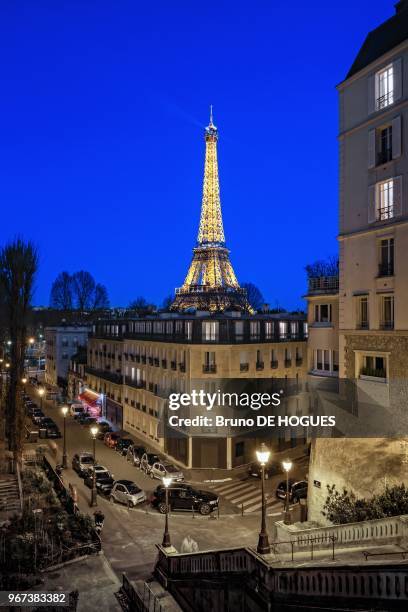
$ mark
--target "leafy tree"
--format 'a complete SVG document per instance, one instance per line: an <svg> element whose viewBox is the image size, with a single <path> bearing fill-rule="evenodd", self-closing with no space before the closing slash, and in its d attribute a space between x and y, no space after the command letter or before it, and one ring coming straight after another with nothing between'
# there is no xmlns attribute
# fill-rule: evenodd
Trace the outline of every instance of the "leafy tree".
<svg viewBox="0 0 408 612"><path fill-rule="evenodd" d="M38 252L33 243L24 241L19 238L0 249L0 283L4 297L7 325L11 342L10 349L10 372L7 393L6 412L6 432L9 448L13 453L15 461L21 462L24 428L24 410L20 390L24 367L24 360L27 330L27 318L33 296L34 284L38 266Z"/></svg>
<svg viewBox="0 0 408 612"><path fill-rule="evenodd" d="M147 314L155 311L157 307L153 304L149 304L146 299L142 296L138 296L136 299L129 303L128 310L132 310L140 314Z"/></svg>
<svg viewBox="0 0 408 612"><path fill-rule="evenodd" d="M73 310L73 293L74 289L72 276L67 272L65 271L60 273L54 281L52 285L50 297L50 307L60 310Z"/></svg>
<svg viewBox="0 0 408 612"><path fill-rule="evenodd" d="M338 256L332 256L324 260L318 260L312 263L313 264L308 264L305 268L308 278L329 277L334 276L338 276L339 272L339 261Z"/></svg>
<svg viewBox="0 0 408 612"><path fill-rule="evenodd" d="M246 289L247 293L247 298L249 302L253 309L257 311L261 309L264 303L264 298L262 293L257 286L250 282L246 282L241 285L241 287Z"/></svg>

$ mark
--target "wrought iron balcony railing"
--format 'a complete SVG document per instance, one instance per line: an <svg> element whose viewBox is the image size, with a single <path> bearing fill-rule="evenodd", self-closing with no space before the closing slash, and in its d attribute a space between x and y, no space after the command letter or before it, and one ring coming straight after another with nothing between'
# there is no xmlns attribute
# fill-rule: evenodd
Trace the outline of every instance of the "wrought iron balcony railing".
<svg viewBox="0 0 408 612"><path fill-rule="evenodd" d="M387 163L392 160L392 148L388 148L381 151L377 154L377 165L381 165Z"/></svg>
<svg viewBox="0 0 408 612"><path fill-rule="evenodd" d="M292 364L292 359L288 358L286 358L284 362L285 366L286 367L290 367Z"/></svg>
<svg viewBox="0 0 408 612"><path fill-rule="evenodd" d="M391 219L394 217L394 204L384 207L378 209L378 214L377 219L381 221Z"/></svg>
<svg viewBox="0 0 408 612"><path fill-rule="evenodd" d="M249 370L249 364L247 363L241 363L240 366L240 370L241 372L245 372Z"/></svg>
<svg viewBox="0 0 408 612"><path fill-rule="evenodd" d="M308 290L309 294L323 294L338 293L339 287L339 276L323 276L321 277L313 277L309 278L309 283Z"/></svg>
<svg viewBox="0 0 408 612"><path fill-rule="evenodd" d="M256 362L256 370L263 370L264 368L264 362L258 361L260 362Z"/></svg>
<svg viewBox="0 0 408 612"><path fill-rule="evenodd" d="M204 364L203 367L203 373L215 373L217 369L216 364Z"/></svg>
<svg viewBox="0 0 408 612"><path fill-rule="evenodd" d="M272 369L277 369L278 367L278 361L276 360L272 360L270 364Z"/></svg>

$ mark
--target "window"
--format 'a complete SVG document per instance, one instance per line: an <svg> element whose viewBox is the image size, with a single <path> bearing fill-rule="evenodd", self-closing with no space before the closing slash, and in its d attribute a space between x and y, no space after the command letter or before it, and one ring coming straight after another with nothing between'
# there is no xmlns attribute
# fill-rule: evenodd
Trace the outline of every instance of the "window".
<svg viewBox="0 0 408 612"><path fill-rule="evenodd" d="M382 109L394 103L394 91L395 83L394 64L390 64L376 74L376 110Z"/></svg>
<svg viewBox="0 0 408 612"><path fill-rule="evenodd" d="M384 239L380 241L380 255L379 272L379 276L393 276L394 272L394 238L390 238L388 239Z"/></svg>
<svg viewBox="0 0 408 612"><path fill-rule="evenodd" d="M245 442L243 441L239 442L238 441L235 445L235 456L236 458L244 456L244 448Z"/></svg>
<svg viewBox="0 0 408 612"><path fill-rule="evenodd" d="M297 338L298 332L298 322L296 321L293 322L292 321L290 325L291 329L291 338Z"/></svg>
<svg viewBox="0 0 408 612"><path fill-rule="evenodd" d="M318 349L314 351L315 355L315 368L317 371L328 372L330 371L330 351L328 350Z"/></svg>
<svg viewBox="0 0 408 612"><path fill-rule="evenodd" d="M368 306L368 296L358 297L357 304L357 327L360 329L369 329Z"/></svg>
<svg viewBox="0 0 408 612"><path fill-rule="evenodd" d="M377 166L391 161L392 157L392 125L391 125L379 130L379 148L377 162Z"/></svg>
<svg viewBox="0 0 408 612"><path fill-rule="evenodd" d="M214 321L207 321L202 323L202 338L204 341L213 342L218 340L218 322Z"/></svg>
<svg viewBox="0 0 408 612"><path fill-rule="evenodd" d="M278 360L277 351L274 349L272 349L271 352L271 368L277 368L278 366Z"/></svg>
<svg viewBox="0 0 408 612"><path fill-rule="evenodd" d="M385 295L380 297L380 327L385 330L394 328L394 295Z"/></svg>
<svg viewBox="0 0 408 612"><path fill-rule="evenodd" d="M283 321L280 321L279 324L279 335L281 339L286 339L287 337L287 322Z"/></svg>
<svg viewBox="0 0 408 612"><path fill-rule="evenodd" d="M234 325L235 327L235 339L238 340L242 340L244 335L244 322L242 321L235 321Z"/></svg>
<svg viewBox="0 0 408 612"><path fill-rule="evenodd" d="M309 323L305 322L303 324L303 332L304 338L308 338L308 324Z"/></svg>
<svg viewBox="0 0 408 612"><path fill-rule="evenodd" d="M258 321L251 321L250 324L250 336L251 340L256 340L260 338L260 322Z"/></svg>
<svg viewBox="0 0 408 612"><path fill-rule="evenodd" d="M248 371L249 367L248 360L248 356L246 351L241 351L240 354L240 371Z"/></svg>
<svg viewBox="0 0 408 612"><path fill-rule="evenodd" d="M334 372L338 372L339 370L339 353L338 351L334 351L332 352L333 360L333 370Z"/></svg>
<svg viewBox="0 0 408 612"><path fill-rule="evenodd" d="M361 368L360 375L370 376L378 378L387 378L386 364L386 360L383 356L364 355L363 358L363 364Z"/></svg>
<svg viewBox="0 0 408 612"><path fill-rule="evenodd" d="M315 307L315 322L322 323L328 323L332 321L332 305L330 304L316 304Z"/></svg>
<svg viewBox="0 0 408 612"><path fill-rule="evenodd" d="M269 321L270 322L265 322L265 339L267 340L273 338L273 322Z"/></svg>
<svg viewBox="0 0 408 612"><path fill-rule="evenodd" d="M208 351L204 353L204 360L203 371L206 372L215 372L216 370L215 357L215 352L210 352Z"/></svg>
<svg viewBox="0 0 408 612"><path fill-rule="evenodd" d="M368 222L372 223L376 221L385 221L390 220L402 214L402 177L398 176L383 181L369 187L369 199Z"/></svg>

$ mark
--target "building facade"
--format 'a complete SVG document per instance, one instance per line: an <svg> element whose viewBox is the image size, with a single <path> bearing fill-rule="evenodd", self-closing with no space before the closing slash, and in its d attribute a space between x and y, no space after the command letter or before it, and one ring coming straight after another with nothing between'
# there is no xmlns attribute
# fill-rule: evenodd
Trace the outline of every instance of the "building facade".
<svg viewBox="0 0 408 612"><path fill-rule="evenodd" d="M77 352L80 346L86 346L88 337L91 327L87 325L81 325L61 324L61 325L45 328L44 332L46 348L45 349L46 360L45 371L45 379L46 383L56 386L61 386L65 387L67 383L69 365L71 357Z"/></svg>
<svg viewBox="0 0 408 612"><path fill-rule="evenodd" d="M383 411L384 420L404 414L408 395L408 275L406 261L408 243L408 2L402 1L396 4L396 14L368 35L345 80L338 86L340 111L339 155L340 159L340 224L339 346L338 366L340 378L354 387L356 401L353 410L362 403L370 403L374 412ZM405 428L401 419L401 433L392 440L369 436L338 440L317 440L313 446L310 474L310 488L316 480L321 486L321 490L310 489L310 518L320 520L327 484L352 489L358 496L367 497L389 485L408 481L408 447Z"/></svg>
<svg viewBox="0 0 408 612"><path fill-rule="evenodd" d="M114 403L123 415L123 428L137 437L144 444L165 453L189 468L222 468L229 469L253 460L256 441L253 437L245 439L233 433L221 435L217 429L202 428L202 435L190 435L189 428L174 428L171 432L165 423L170 393L185 393L194 388L199 389L221 380L251 379L262 378L303 382L306 376L307 324L303 316L286 314L245 316L239 313L213 316L199 312L195 315L166 315L137 320L108 321L96 323L88 342L88 355L85 369L87 389L106 396L104 417L114 421L113 408L109 409L109 402ZM285 438L270 440L271 447L281 450L305 443L303 438L291 438L289 434ZM299 412L299 397L294 397L291 405L295 415Z"/></svg>

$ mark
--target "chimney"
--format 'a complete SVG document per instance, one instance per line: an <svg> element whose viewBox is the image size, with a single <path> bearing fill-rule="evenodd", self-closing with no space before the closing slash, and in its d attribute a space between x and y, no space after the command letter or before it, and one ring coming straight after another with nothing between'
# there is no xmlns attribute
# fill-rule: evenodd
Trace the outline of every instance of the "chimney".
<svg viewBox="0 0 408 612"><path fill-rule="evenodd" d="M398 14L408 9L408 0L401 0L395 4L396 13Z"/></svg>

